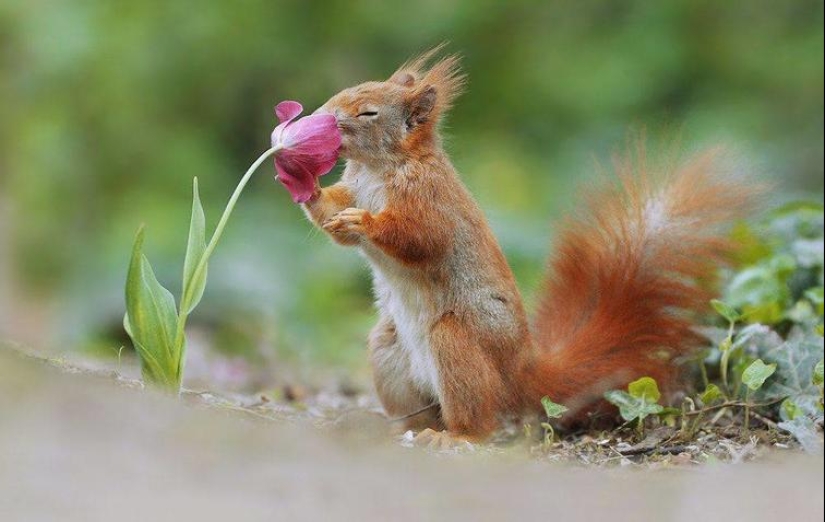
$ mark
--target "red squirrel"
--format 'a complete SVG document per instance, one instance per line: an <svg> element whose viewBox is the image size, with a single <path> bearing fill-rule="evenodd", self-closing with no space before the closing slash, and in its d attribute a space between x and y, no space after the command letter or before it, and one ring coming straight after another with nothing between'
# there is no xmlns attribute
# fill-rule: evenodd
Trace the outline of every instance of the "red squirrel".
<svg viewBox="0 0 825 522"><path fill-rule="evenodd" d="M731 247L722 228L741 213L747 200L743 184L720 170L715 152L707 152L671 169L664 184L646 173L644 162L619 164L619 181L591 197L586 211L570 219L560 233L534 320L529 322L512 271L480 208L460 179L442 146L438 124L466 83L455 55L431 64L435 50L403 65L386 81L364 83L336 94L318 112L335 114L343 139L341 154L347 161L340 182L317 191L303 207L309 218L339 244L358 248L372 269L379 320L368 338L376 391L389 418L405 417L405 429L446 429L449 435L472 439L486 439L504 419L540 410L544 395L571 408L566 422L580 422L596 412L610 413L602 399L603 393L649 375L666 388L678 380L674 357L687 354L703 341L694 329L694 317L705 308L711 296L703 280L723 261Z"/></svg>

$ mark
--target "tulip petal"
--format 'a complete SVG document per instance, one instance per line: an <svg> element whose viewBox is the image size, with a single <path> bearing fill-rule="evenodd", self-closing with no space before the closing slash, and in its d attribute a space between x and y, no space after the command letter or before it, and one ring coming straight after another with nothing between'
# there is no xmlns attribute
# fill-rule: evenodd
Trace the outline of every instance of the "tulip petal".
<svg viewBox="0 0 825 522"><path fill-rule="evenodd" d="M337 120L334 115L324 114L305 116L304 117L287 125L282 134L283 142L289 147L299 148L301 153L309 155L332 151L336 151L341 146L341 137L337 127Z"/></svg>
<svg viewBox="0 0 825 522"><path fill-rule="evenodd" d="M303 111L303 107L300 103L293 101L285 101L277 104L275 111L276 115L281 123L287 123L298 117Z"/></svg>
<svg viewBox="0 0 825 522"><path fill-rule="evenodd" d="M337 134L337 120L335 116L330 114L318 114L314 115L310 115L293 122L290 126L290 134L295 137L295 141L302 141L307 138L331 136Z"/></svg>
<svg viewBox="0 0 825 522"><path fill-rule="evenodd" d="M299 162L292 162L280 155L275 161L276 169L278 173L278 179L290 193L295 203L304 203L309 200L315 191L316 185L316 178L306 167Z"/></svg>
<svg viewBox="0 0 825 522"><path fill-rule="evenodd" d="M273 147L278 146L283 146L283 132L285 128L288 124L288 123L283 123L277 126L273 131L271 135L271 143Z"/></svg>
<svg viewBox="0 0 825 522"><path fill-rule="evenodd" d="M318 164L316 171L316 176L319 177L328 174L335 167L338 162L337 156L330 158L327 160Z"/></svg>
<svg viewBox="0 0 825 522"><path fill-rule="evenodd" d="M317 178L330 172L337 163L342 140L335 116L330 114L317 114L299 118L303 108L298 102L287 101L279 104L276 108L276 114L281 122L271 135L272 145L281 148L274 159L279 181L287 188L296 203L304 203L311 198L317 188Z"/></svg>

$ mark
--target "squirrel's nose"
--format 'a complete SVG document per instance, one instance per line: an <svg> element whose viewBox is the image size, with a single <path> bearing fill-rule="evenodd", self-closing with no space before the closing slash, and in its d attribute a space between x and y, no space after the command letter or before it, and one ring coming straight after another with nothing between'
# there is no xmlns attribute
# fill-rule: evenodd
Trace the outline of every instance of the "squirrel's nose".
<svg viewBox="0 0 825 522"><path fill-rule="evenodd" d="M345 130L346 126L342 119L343 113L340 109L333 109L328 107L328 105L324 105L316 110L313 114L328 114L333 115L336 119L337 125L340 130Z"/></svg>

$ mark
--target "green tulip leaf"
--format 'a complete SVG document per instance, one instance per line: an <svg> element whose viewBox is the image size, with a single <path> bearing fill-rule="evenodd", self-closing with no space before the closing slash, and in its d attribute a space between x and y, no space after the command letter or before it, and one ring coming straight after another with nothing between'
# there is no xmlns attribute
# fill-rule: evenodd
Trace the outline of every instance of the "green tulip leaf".
<svg viewBox="0 0 825 522"><path fill-rule="evenodd" d="M184 262L182 299L181 306L185 314L190 314L199 303L203 295L207 280L207 268L205 264L200 273L196 274L197 268L205 254L206 248L205 225L205 215L199 196L198 181L196 177L193 182L193 200L187 248Z"/></svg>
<svg viewBox="0 0 825 522"><path fill-rule="evenodd" d="M178 384L177 373L180 354L175 345L177 318L175 300L171 293L159 283L148 260L142 252L145 232L141 226L135 241L127 278L126 291L126 305L127 313L124 319L124 327L131 338L141 359L144 379L155 383L173 386Z"/></svg>

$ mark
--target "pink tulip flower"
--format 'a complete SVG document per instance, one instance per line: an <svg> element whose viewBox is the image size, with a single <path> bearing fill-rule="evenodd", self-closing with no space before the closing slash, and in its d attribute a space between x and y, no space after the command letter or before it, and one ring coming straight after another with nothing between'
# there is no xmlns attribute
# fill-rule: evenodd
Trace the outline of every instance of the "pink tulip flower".
<svg viewBox="0 0 825 522"><path fill-rule="evenodd" d="M335 116L328 114L311 115L298 119L303 110L302 104L294 101L284 101L277 106L275 111L280 123L271 136L272 146L282 148L275 156L275 165L278 179L287 189L296 203L304 203L311 199L317 187L317 178L331 171L337 163L341 141L341 137Z"/></svg>

